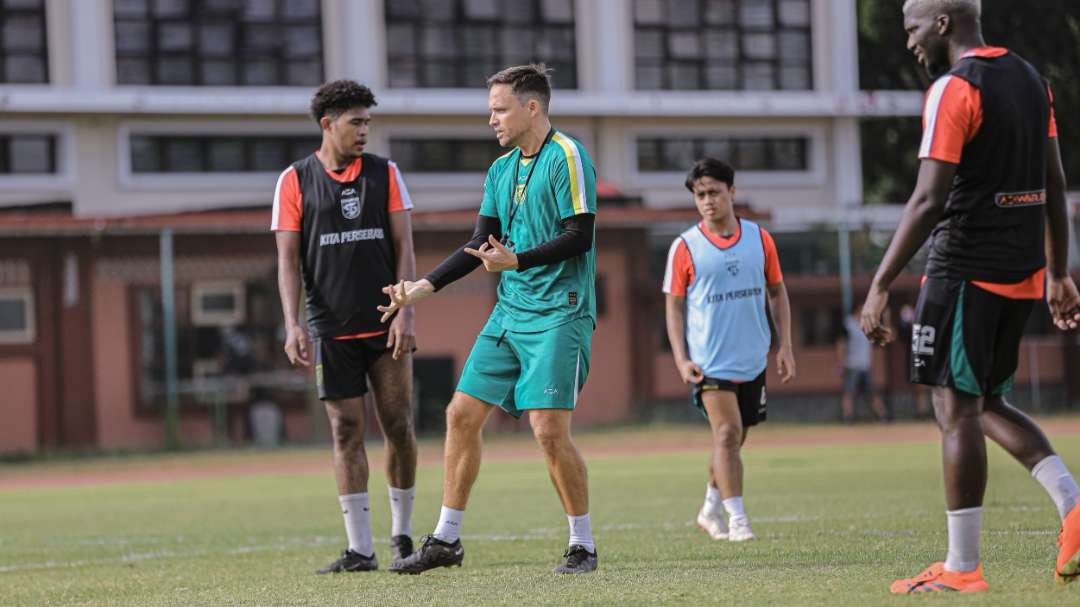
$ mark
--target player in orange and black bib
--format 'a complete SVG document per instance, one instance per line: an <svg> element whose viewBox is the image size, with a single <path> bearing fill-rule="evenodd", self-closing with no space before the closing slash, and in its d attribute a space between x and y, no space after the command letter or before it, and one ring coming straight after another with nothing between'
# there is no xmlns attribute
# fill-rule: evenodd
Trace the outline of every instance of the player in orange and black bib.
<svg viewBox="0 0 1080 607"><path fill-rule="evenodd" d="M412 553L411 514L415 490L416 446L411 405L413 330L413 311L406 306L387 327L375 307L384 299L381 290L385 284L414 278L415 264L409 213L413 205L395 162L364 152L375 97L368 88L346 79L323 84L312 99L311 112L323 132L321 148L287 168L278 180L274 198L272 228L276 234L279 263L279 286L286 328L285 350L293 365L314 366L319 397L325 404L333 437L335 474L349 543L341 558L318 572L370 571L378 568L372 545L367 487L368 469L364 443L364 396L370 379L386 444L391 514L391 558L402 558ZM299 323L300 282L305 292L307 327Z"/></svg>
<svg viewBox="0 0 1080 607"><path fill-rule="evenodd" d="M1080 298L1067 270L1068 233L1064 176L1058 144L1051 92L1046 82L1028 62L1004 48L986 46L980 30L980 0L908 0L903 7L909 48L936 80L927 96L918 183L874 280L862 312L861 324L868 337L881 345L892 338L883 318L890 284L929 235L930 255L917 307L912 340L912 382L933 386L936 415L942 433L949 539L947 557L915 577L893 582L892 592L986 591L979 549L983 497L987 480L985 433L1029 469L1050 495L1064 520L1056 572L1060 582L1072 580L1080 565L1080 489L1037 425L1003 399L1011 387L1024 327L1035 300L1046 298L1057 327L1074 330L1080 320Z"/></svg>

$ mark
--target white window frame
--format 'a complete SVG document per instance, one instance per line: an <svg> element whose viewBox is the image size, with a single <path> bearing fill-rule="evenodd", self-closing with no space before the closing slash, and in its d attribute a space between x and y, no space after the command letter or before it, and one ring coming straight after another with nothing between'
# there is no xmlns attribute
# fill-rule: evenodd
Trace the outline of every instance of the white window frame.
<svg viewBox="0 0 1080 607"><path fill-rule="evenodd" d="M32 344L36 338L36 320L34 310L34 295L31 287L1 287L0 292L0 299L7 300L21 300L24 306L25 311L26 327L21 330L0 330L0 345L21 345Z"/></svg>
<svg viewBox="0 0 1080 607"><path fill-rule="evenodd" d="M23 193L25 192L40 193L44 191L60 193L70 197L74 191L76 158L74 126L69 123L58 123L54 121L38 122L27 120L0 120L0 133L15 135L53 135L56 139L56 172L39 174L0 174L0 190Z"/></svg>
<svg viewBox="0 0 1080 607"><path fill-rule="evenodd" d="M191 292L191 318L193 326L202 327L232 327L242 324L246 317L246 292L245 285L238 281L208 281L194 283ZM227 294L233 297L235 304L234 309L228 312L206 310L203 305L203 298L208 295Z"/></svg>

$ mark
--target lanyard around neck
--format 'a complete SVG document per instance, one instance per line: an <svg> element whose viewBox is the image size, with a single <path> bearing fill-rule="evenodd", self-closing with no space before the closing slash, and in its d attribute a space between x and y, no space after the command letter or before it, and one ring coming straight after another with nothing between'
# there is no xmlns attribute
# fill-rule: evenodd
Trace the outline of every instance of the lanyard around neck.
<svg viewBox="0 0 1080 607"><path fill-rule="evenodd" d="M528 186L536 166L539 162L539 157L547 143L552 139L555 132L554 128L550 128L536 154L531 157L532 161L523 184L520 189L521 193L521 200L517 201L518 183L518 173L523 156L519 148L517 157L514 164L514 171L511 190L507 225L503 234L502 243L505 245L509 240L510 229L521 205L523 204L526 198Z"/></svg>

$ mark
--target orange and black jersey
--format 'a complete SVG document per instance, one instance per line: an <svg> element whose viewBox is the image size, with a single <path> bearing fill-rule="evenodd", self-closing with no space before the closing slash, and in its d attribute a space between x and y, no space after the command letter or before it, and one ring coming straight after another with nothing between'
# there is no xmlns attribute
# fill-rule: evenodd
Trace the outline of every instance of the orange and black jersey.
<svg viewBox="0 0 1080 607"><path fill-rule="evenodd" d="M376 307L386 300L380 289L397 281L396 258L390 227L390 213L411 210L412 204L400 172L392 161L368 153L356 159L340 172L328 171L314 153L287 168L279 178L275 193L271 230L301 232L300 250L301 266L305 289L309 329L315 338L351 338L368 337L387 332Z"/></svg>
<svg viewBox="0 0 1080 607"><path fill-rule="evenodd" d="M918 156L958 165L943 217L932 233L927 276L971 280L1002 295L1020 298L1042 297L1045 254L1043 249L1046 191L1046 139L1057 135L1050 90L1046 82L1030 64L1005 48L982 47L965 54L949 73L935 82L928 93L924 115L924 133Z"/></svg>

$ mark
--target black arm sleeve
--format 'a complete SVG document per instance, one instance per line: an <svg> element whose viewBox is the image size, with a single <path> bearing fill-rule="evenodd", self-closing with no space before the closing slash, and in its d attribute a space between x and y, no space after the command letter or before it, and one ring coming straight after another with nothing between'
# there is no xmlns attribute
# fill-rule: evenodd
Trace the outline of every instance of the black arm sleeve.
<svg viewBox="0 0 1080 607"><path fill-rule="evenodd" d="M436 291L465 276L481 265L481 261L465 252L465 248L477 249L487 241L489 235L494 236L498 241L502 237L500 220L496 217L478 215L476 224L472 238L448 257L424 277L432 284Z"/></svg>
<svg viewBox="0 0 1080 607"><path fill-rule="evenodd" d="M517 254L519 271L538 266L548 265L569 259L585 253L591 248L593 242L595 214L578 214L561 221L564 232L555 238L532 249Z"/></svg>

